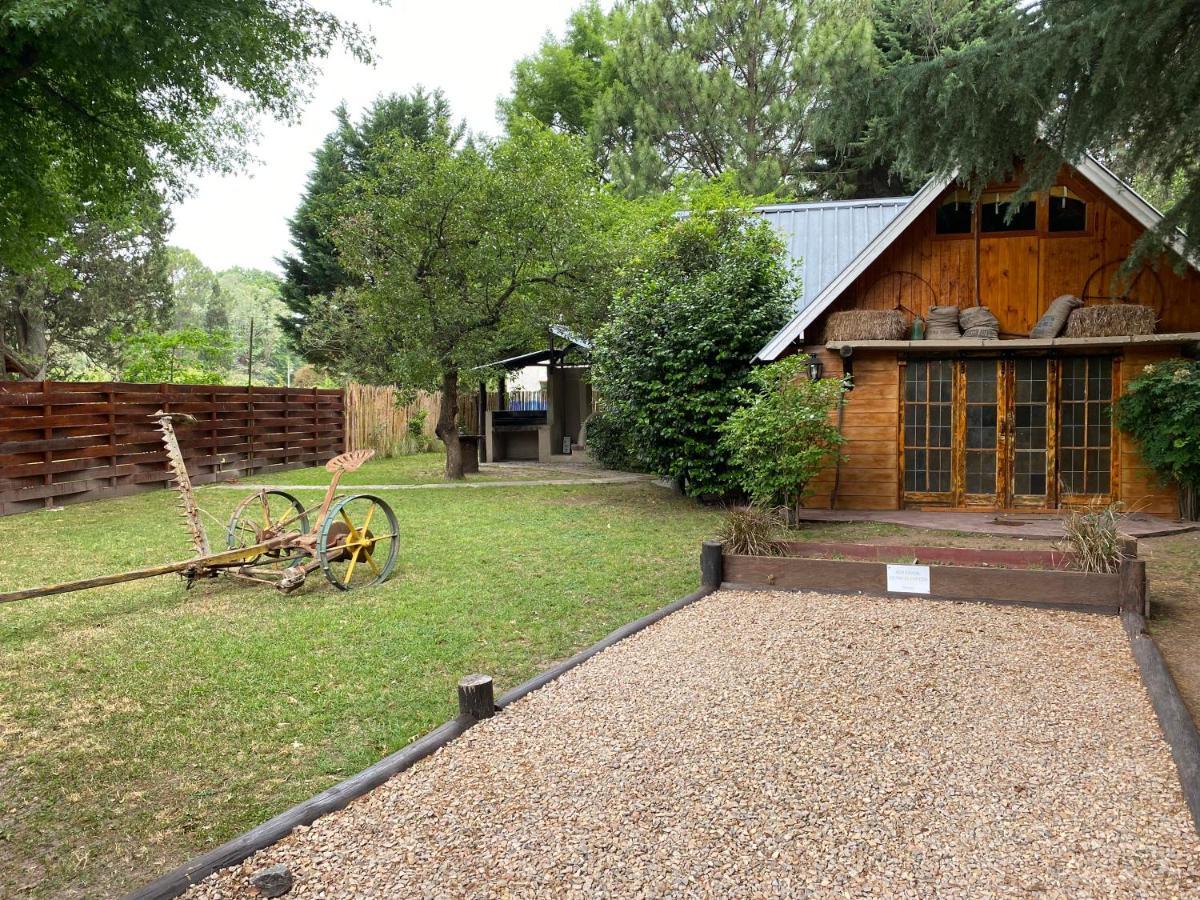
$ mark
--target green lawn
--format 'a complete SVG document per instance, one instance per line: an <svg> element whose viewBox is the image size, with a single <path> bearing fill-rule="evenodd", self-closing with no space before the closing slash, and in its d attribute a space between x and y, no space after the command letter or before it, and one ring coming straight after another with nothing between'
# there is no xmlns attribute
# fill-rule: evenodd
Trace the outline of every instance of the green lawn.
<svg viewBox="0 0 1200 900"><path fill-rule="evenodd" d="M699 542L714 530L717 515L647 483L584 487L517 486L486 491L409 490L385 493L402 522L404 539L396 575L384 586L347 594L336 592L317 575L296 595L220 579L187 592L174 576L0 606L0 896L112 896L298 802L409 742L454 713L454 682L466 672L491 672L503 691L621 624L696 588ZM155 493L0 519L0 589L12 589L169 561L191 552L173 511L173 493ZM355 474L361 484L423 479L431 458L374 462ZM241 496L236 490L201 489L200 504L222 522ZM324 472L279 475L279 482L322 481Z"/></svg>
<svg viewBox="0 0 1200 900"><path fill-rule="evenodd" d="M361 469L344 475L341 483L348 486L370 484L416 484L440 482L444 480L444 453L440 451L371 461ZM593 477L598 473L576 471L532 463L528 465L499 467L485 465L481 473L469 477L471 481L574 479ZM329 475L322 466L306 469L273 473L263 476L248 476L245 481L253 484L308 485L326 485Z"/></svg>

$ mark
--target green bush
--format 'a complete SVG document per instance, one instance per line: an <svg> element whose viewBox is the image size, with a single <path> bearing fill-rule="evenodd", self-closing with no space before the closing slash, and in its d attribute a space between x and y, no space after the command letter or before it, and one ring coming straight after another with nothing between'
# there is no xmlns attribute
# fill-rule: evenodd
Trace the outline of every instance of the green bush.
<svg viewBox="0 0 1200 900"><path fill-rule="evenodd" d="M1172 359L1153 365L1147 365L1141 374L1130 383L1116 405L1116 422L1120 428L1134 438L1146 463L1162 478L1180 487L1181 513L1186 519L1198 518L1197 497L1200 492L1200 362L1181 359Z"/></svg>
<svg viewBox="0 0 1200 900"><path fill-rule="evenodd" d="M738 393L743 405L732 413L722 427L722 446L734 468L739 486L759 505L783 505L797 509L808 492L810 482L831 459L836 457L843 440L830 416L842 398L845 385L838 379L811 380L801 376L810 358L802 354L789 357L756 370L749 376L755 390L744 389Z"/></svg>
<svg viewBox="0 0 1200 900"><path fill-rule="evenodd" d="M586 424L586 440L588 452L592 459L607 468L626 471L639 471L641 468L634 452L631 430L627 421L609 411L599 410L591 415Z"/></svg>
<svg viewBox="0 0 1200 900"><path fill-rule="evenodd" d="M627 423L637 456L651 472L677 480L690 495L724 494L735 486L724 452L719 447L720 427L737 405L737 391L746 385L754 354L788 319L795 290L781 244L768 223L748 215L742 206L732 205L716 209L693 209L687 218L673 219L652 231L636 256L626 285L615 296L611 320L597 332L592 378L609 411Z"/></svg>

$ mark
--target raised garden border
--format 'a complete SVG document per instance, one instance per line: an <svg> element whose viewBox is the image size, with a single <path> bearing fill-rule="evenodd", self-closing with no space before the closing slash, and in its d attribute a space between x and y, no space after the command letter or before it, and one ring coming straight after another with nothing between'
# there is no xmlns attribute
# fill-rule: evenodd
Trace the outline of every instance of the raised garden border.
<svg viewBox="0 0 1200 900"><path fill-rule="evenodd" d="M237 864L280 841L298 827L310 824L320 817L344 808L353 800L364 795L448 744L479 722L479 718L461 713L420 738L362 771L213 849L193 858L149 883L126 894L122 900L167 900L178 897L214 872ZM495 703L496 711L502 710L622 640L718 590L721 581L713 581L702 551L701 560L701 585L698 590L620 627L587 648L506 692Z"/></svg>
<svg viewBox="0 0 1200 900"><path fill-rule="evenodd" d="M1130 649L1165 740L1172 753L1184 798L1196 830L1200 835L1200 734L1182 697L1157 644L1146 628L1149 603L1144 561L1136 558L1136 541L1128 539L1122 550L1128 555L1118 575L1091 576L1118 580L1120 617L1130 642ZM844 586L847 573L854 572L861 578L862 569L823 569L826 578L842 577L841 588L821 588L810 583L791 588L779 584L739 583L730 578L745 573L739 568L744 560L783 560L805 564L789 570L791 576L822 571L821 567L807 564L838 563L853 566L883 566L887 564L787 557L751 557L725 554L721 542L707 540L702 547L701 565L704 583L717 583L726 588L747 588L755 590L852 590ZM1086 604L1082 606L1028 600L1010 601L976 597L962 597L953 599L1054 608L1081 608L1087 611L1117 611ZM887 545L818 545L813 541L813 547L822 546L824 551L850 555L857 546L863 554L877 554L877 546L891 555L898 549L908 551L916 548ZM948 599L931 595L886 592L886 573L884 590L862 592L913 599ZM1009 568L974 569L1004 579L1017 573ZM1029 554L1038 551L971 551L994 554ZM1082 575L1074 572L1048 571L1025 573L1048 575ZM982 582L993 587L999 582L990 578ZM928 551L943 551L949 548L919 548ZM931 588L935 582L932 576L937 567L931 567Z"/></svg>
<svg viewBox="0 0 1200 900"><path fill-rule="evenodd" d="M980 549L792 541L787 544L788 556L750 556L724 553L720 543L708 553L720 553L721 581L733 588L807 590L826 592L986 602L1059 608L1114 614L1126 610L1148 613L1145 562L1137 558L1137 541L1124 539L1125 556L1118 573L1104 574L1068 571L1069 555L1053 551ZM909 592L888 590L888 563L877 560L900 557L929 567L929 592Z"/></svg>

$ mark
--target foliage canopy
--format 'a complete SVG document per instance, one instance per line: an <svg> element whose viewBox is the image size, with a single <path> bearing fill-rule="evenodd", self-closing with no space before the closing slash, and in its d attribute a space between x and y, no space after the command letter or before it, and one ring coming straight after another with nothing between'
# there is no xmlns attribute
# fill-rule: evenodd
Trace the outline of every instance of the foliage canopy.
<svg viewBox="0 0 1200 900"><path fill-rule="evenodd" d="M278 319L286 337L296 349L306 352L311 363L328 363L313 346L302 345L301 336L314 304L322 302L341 288L358 285L361 281L341 264L332 234L337 215L350 185L373 165L372 151L381 140L401 136L420 144L435 137L457 148L465 133L464 125L452 125L450 106L441 91L427 92L419 87L407 95L381 95L355 122L344 104L335 109L336 125L314 154L314 163L297 211L288 223L292 249L279 260L284 273L282 296L288 311Z"/></svg>
<svg viewBox="0 0 1200 900"><path fill-rule="evenodd" d="M546 326L559 319L567 295L597 267L595 232L605 206L585 150L571 137L528 126L497 142L478 141L459 150L444 135L419 143L395 133L378 143L364 172L347 187L334 237L344 265L362 281L362 287L344 289L312 314L303 338L305 347L337 361L345 370L381 383L441 388L443 401L435 431L447 446L447 477L463 477L456 424L459 373L546 340Z"/></svg>
<svg viewBox="0 0 1200 900"><path fill-rule="evenodd" d="M687 218L671 220L651 232L630 266L629 282L617 292L611 320L598 331L593 358L593 381L607 411L629 424L640 461L652 472L678 480L691 495L722 494L736 485L724 451L718 445L720 428L738 403L738 391L749 383L751 361L760 346L786 322L794 297L794 286L777 237L767 222L747 217L744 204L729 198L724 205L695 206Z"/></svg>
<svg viewBox="0 0 1200 900"><path fill-rule="evenodd" d="M163 187L180 191L187 172L204 167L229 168L244 158L248 123L256 112L288 117L296 112L317 61L339 42L364 59L369 45L355 27L303 0L154 0L11 0L0 8L0 160L0 265L23 272L38 264L46 239L63 236L85 210L92 220L117 222L148 202Z"/></svg>
<svg viewBox="0 0 1200 900"><path fill-rule="evenodd" d="M841 401L844 391L843 382L832 378L811 380L804 376L809 356L796 354L752 371L749 379L752 386L739 392L742 405L734 411L722 427L722 445L735 471L739 486L760 506L787 506L797 510L808 493L811 481L837 452L843 440L830 415Z"/></svg>

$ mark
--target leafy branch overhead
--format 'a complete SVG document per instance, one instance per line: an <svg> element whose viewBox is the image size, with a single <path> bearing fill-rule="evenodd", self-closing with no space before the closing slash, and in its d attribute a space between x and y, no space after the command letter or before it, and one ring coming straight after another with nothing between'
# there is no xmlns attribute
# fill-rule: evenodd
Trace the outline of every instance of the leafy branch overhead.
<svg viewBox="0 0 1200 900"><path fill-rule="evenodd" d="M0 6L0 160L0 266L26 271L42 262L45 241L61 236L85 210L92 219L112 221L126 217L163 189L176 194L184 190L187 174L202 168L232 169L244 159L253 115L264 113L287 119L296 116L320 60L337 44L366 60L370 41L355 27L303 0L133 0L120 3L85 0L17 0Z"/></svg>

